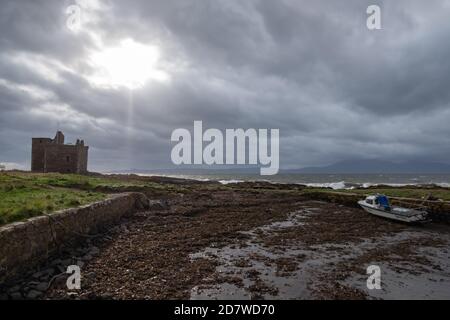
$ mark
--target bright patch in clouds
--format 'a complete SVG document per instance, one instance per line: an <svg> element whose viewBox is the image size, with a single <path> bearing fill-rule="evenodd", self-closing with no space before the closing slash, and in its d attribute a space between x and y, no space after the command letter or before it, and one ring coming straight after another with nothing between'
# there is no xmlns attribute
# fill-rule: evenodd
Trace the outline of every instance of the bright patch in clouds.
<svg viewBox="0 0 450 320"><path fill-rule="evenodd" d="M94 70L94 74L88 79L91 83L97 86L114 88L125 87L132 89L141 88L148 80L155 80L159 82L165 82L170 79L169 75L162 70L158 69L159 53L158 47L138 43L131 39L127 39L120 42L120 46L108 48L101 51L93 53L90 57L89 61Z"/></svg>

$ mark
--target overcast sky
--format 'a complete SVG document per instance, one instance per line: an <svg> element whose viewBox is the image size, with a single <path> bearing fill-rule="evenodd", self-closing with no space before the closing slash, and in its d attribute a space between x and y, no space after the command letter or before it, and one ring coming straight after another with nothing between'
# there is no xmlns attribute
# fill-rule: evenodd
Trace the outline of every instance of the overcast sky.
<svg viewBox="0 0 450 320"><path fill-rule="evenodd" d="M64 132L68 143L82 137L90 147L89 170L108 170L134 168L150 169L170 167L171 133L176 128L192 129L194 120L202 120L205 128L280 128L280 166L287 168L327 164L344 159L381 158L392 160L424 159L450 163L450 0L335 1L267 0L135 0L121 1L1 0L0 7L0 162L29 168L32 137L53 137L58 127ZM371 3L381 6L382 30L368 30L366 26L366 9ZM81 8L81 24L71 25L66 9L75 4ZM128 62L120 52L143 53L148 64L135 70L140 55Z"/></svg>

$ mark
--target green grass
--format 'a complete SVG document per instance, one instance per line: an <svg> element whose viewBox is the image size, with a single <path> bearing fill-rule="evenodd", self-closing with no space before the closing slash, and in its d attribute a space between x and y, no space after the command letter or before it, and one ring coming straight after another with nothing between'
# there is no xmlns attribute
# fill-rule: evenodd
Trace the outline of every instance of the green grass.
<svg viewBox="0 0 450 320"><path fill-rule="evenodd" d="M50 173L44 174L14 171L10 172L0 172L0 225L23 220L62 209L74 207L90 203L106 198L108 192L117 192L126 191L128 187L137 187L148 190L167 192L174 191L179 192L185 189L182 187L166 185L150 181L144 178L121 176L123 177L109 176L89 176L83 175ZM105 191L101 187L106 187L110 189Z"/></svg>
<svg viewBox="0 0 450 320"><path fill-rule="evenodd" d="M106 194L88 191L74 190L69 190L62 188L49 188L49 189L19 185L14 186L10 185L5 185L0 183L0 225L23 220L32 217L37 216L66 208L75 207L104 199Z"/></svg>
<svg viewBox="0 0 450 320"><path fill-rule="evenodd" d="M14 222L66 208L75 207L104 199L107 195L103 193L86 190L70 188L69 186L78 183L85 183L90 185L90 181L84 179L79 176L67 177L60 175L38 175L23 173L9 173L0 173L0 225Z"/></svg>
<svg viewBox="0 0 450 320"><path fill-rule="evenodd" d="M145 181L141 181L137 179L128 179L128 180L104 176L104 177L89 176L72 174L60 174L56 173L46 174L34 174L22 172L9 172L0 174L0 186L3 184L23 184L37 186L49 186L69 188L77 188L85 190L93 189L97 187L105 186L114 187L141 186L151 186L156 184Z"/></svg>

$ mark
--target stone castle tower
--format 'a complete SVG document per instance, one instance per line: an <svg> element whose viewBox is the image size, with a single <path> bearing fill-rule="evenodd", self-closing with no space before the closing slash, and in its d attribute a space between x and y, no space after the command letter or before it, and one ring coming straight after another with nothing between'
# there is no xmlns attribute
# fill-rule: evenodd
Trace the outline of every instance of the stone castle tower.
<svg viewBox="0 0 450 320"><path fill-rule="evenodd" d="M31 171L44 173L49 172L72 173L82 174L87 172L88 146L85 146L83 140L77 140L75 145L68 144L64 144L64 134L60 131L58 131L54 139L48 138L32 138L32 148Z"/></svg>

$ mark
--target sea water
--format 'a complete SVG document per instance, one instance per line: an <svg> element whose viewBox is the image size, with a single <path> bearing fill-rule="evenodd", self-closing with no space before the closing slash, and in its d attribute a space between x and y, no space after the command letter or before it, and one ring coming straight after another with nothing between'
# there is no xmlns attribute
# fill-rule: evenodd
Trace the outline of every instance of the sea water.
<svg viewBox="0 0 450 320"><path fill-rule="evenodd" d="M215 172L205 171L205 173L194 174L174 173L169 174L161 172L150 173L136 173L142 175L157 175L205 181L217 181L224 184L236 183L250 181L265 181L275 183L301 184L314 187L325 187L338 190L341 189L366 188L371 186L382 185L396 186L421 185L433 184L442 187L450 187L450 174L295 174L289 174L285 173L272 176L261 176L257 174L248 174L221 172Z"/></svg>

